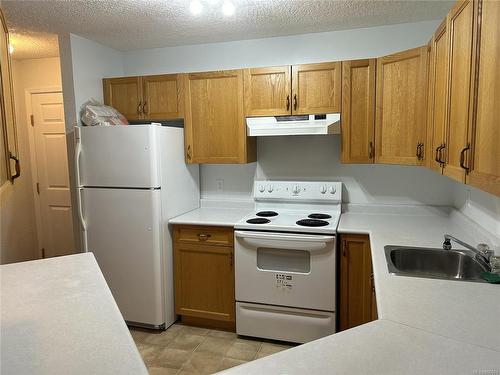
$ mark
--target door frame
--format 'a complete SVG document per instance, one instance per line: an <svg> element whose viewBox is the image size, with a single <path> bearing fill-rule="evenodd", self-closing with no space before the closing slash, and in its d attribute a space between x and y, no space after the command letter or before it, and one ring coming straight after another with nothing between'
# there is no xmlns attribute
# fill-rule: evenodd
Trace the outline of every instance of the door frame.
<svg viewBox="0 0 500 375"><path fill-rule="evenodd" d="M62 93L64 102L64 95L61 86L54 86L50 87L40 88L25 89L25 111L29 145L31 178L32 190L34 200L35 212L36 236L36 243L37 249L35 254L39 259L43 258L42 245L41 247L42 229L42 222L39 195L37 191L38 171L36 161L36 152L34 128L31 124L31 115L33 114L32 107L32 98L33 94L39 94Z"/></svg>

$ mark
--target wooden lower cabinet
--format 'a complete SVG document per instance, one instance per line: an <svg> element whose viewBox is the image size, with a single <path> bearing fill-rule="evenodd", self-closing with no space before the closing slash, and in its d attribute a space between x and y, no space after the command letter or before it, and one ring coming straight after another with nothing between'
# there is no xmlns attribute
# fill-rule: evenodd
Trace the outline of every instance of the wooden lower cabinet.
<svg viewBox="0 0 500 375"><path fill-rule="evenodd" d="M341 237L340 268L340 295L339 308L340 318L339 331L345 330L377 319L377 312L370 246L369 237L366 235L343 234Z"/></svg>
<svg viewBox="0 0 500 375"><path fill-rule="evenodd" d="M233 232L232 228L179 225L175 225L173 229L174 257L175 310L185 323L215 328L219 328L231 330L235 330L235 300L234 277L234 253Z"/></svg>

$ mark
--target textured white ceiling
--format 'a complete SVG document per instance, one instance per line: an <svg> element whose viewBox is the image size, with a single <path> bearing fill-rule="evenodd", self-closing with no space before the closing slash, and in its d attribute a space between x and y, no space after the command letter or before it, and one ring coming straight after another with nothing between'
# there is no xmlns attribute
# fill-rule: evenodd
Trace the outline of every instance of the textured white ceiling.
<svg viewBox="0 0 500 375"><path fill-rule="evenodd" d="M22 41L24 36L34 31L56 34L70 32L83 36L122 51L170 46L227 41L337 30L401 23L443 18L454 1L432 0L244 0L232 0L236 7L235 15L228 17L223 16L219 8L224 0L201 0L204 5L204 11L199 16L193 16L189 10L189 0L91 0L83 1L67 0L57 1L51 0L33 1L3 0L2 5L4 9L9 27L13 29L14 38ZM214 6L208 5L217 2Z"/></svg>

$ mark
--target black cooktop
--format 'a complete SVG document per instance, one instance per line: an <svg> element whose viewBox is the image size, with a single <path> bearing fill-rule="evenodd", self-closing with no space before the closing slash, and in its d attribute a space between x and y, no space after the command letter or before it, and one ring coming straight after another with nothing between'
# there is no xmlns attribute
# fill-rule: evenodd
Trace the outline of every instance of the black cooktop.
<svg viewBox="0 0 500 375"><path fill-rule="evenodd" d="M313 227L320 227L329 225L329 223L328 222L324 220L314 219L303 219L296 222L296 224L300 226Z"/></svg>
<svg viewBox="0 0 500 375"><path fill-rule="evenodd" d="M246 221L246 222L250 224L265 224L270 223L270 220L265 218L253 218Z"/></svg>
<svg viewBox="0 0 500 375"><path fill-rule="evenodd" d="M332 217L331 215L319 213L314 213L309 215L308 214L308 218L315 219L323 219L321 220L327 219L331 219Z"/></svg>
<svg viewBox="0 0 500 375"><path fill-rule="evenodd" d="M257 213L256 212L256 216L263 217L273 217L278 216L278 213L274 211L261 211Z"/></svg>

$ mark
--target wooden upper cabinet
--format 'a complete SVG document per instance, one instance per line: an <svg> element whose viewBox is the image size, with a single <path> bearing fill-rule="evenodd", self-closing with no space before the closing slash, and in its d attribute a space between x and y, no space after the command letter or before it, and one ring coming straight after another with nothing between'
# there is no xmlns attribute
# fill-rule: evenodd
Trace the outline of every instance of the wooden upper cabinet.
<svg viewBox="0 0 500 375"><path fill-rule="evenodd" d="M477 76L476 83L476 103L475 120L471 129L473 142L472 146L473 156L470 173L467 178L468 183L500 197L500 73L499 69L500 59L500 1L483 1L478 3L479 23Z"/></svg>
<svg viewBox="0 0 500 375"><path fill-rule="evenodd" d="M440 173L441 173L445 160L446 141L447 119L448 77L448 37L446 20L439 27L435 33L431 41L431 54L429 68L429 79L428 110L429 114L428 121L428 143L429 147L428 167Z"/></svg>
<svg viewBox="0 0 500 375"><path fill-rule="evenodd" d="M246 137L246 127L243 104L243 70L231 70L199 73L191 73L184 75L185 107L185 139L186 161L190 163L245 163L256 160L255 138Z"/></svg>
<svg viewBox="0 0 500 375"><path fill-rule="evenodd" d="M278 67L258 68L244 69L244 76L245 104L245 112L246 116L265 116L288 115L291 113L291 91L290 66L282 66Z"/></svg>
<svg viewBox="0 0 500 375"><path fill-rule="evenodd" d="M340 280L340 304L339 308L340 316L340 330L345 330L377 319L377 314L374 279L373 276L371 254L369 237L365 235L351 234L342 234L341 239Z"/></svg>
<svg viewBox="0 0 500 375"><path fill-rule="evenodd" d="M183 103L182 82L180 78L181 74L167 74L165 75L159 75L136 77L129 77L107 78L103 79L104 93L104 103L115 108L129 120L162 120L182 118L183 114Z"/></svg>
<svg viewBox="0 0 500 375"><path fill-rule="evenodd" d="M103 79L104 93L104 103L115 108L129 120L137 120L142 118L142 96L141 77L121 77L119 78L107 78Z"/></svg>
<svg viewBox="0 0 500 375"><path fill-rule="evenodd" d="M292 114L313 114L336 113L340 112L341 106L341 62L329 62L324 63L296 65L292 66Z"/></svg>
<svg viewBox="0 0 500 375"><path fill-rule="evenodd" d="M473 0L462 0L457 2L448 15L447 20L447 28L449 40L449 86L448 109L448 128L446 144L446 162L443 170L444 174L460 182L465 182L468 160L470 153L470 135L468 131L472 118L473 97L471 93L471 74L474 70L474 30L473 26L475 13Z"/></svg>
<svg viewBox="0 0 500 375"><path fill-rule="evenodd" d="M421 165L424 159L425 151L424 143L426 120L427 76L427 47L425 46L382 57L377 59L376 120L376 128L375 162L380 163L414 165Z"/></svg>
<svg viewBox="0 0 500 375"><path fill-rule="evenodd" d="M183 117L183 102L182 83L178 74L168 74L162 75L146 76L142 77L143 93L143 117L148 119L155 120L181 118Z"/></svg>
<svg viewBox="0 0 500 375"><path fill-rule="evenodd" d="M376 59L370 59L366 60L360 60L346 61L342 63L342 163L373 163L375 143L374 135L375 119L375 89Z"/></svg>

